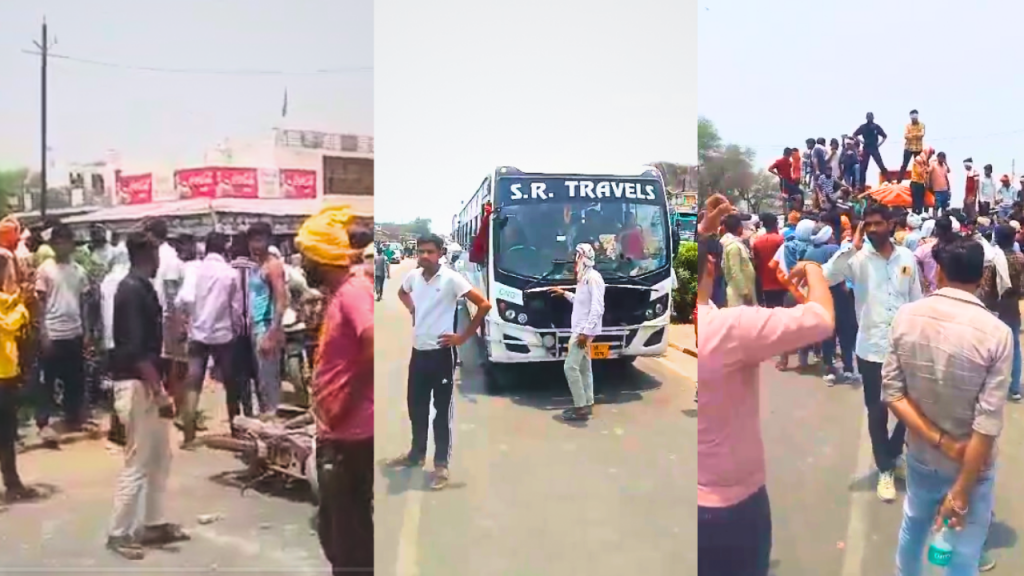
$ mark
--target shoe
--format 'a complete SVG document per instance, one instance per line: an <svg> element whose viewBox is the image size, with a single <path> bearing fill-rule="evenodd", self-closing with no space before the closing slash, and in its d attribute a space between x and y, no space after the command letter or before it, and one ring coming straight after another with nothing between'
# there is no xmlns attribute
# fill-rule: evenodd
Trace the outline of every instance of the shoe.
<svg viewBox="0 0 1024 576"><path fill-rule="evenodd" d="M896 460L895 465L894 470L893 470L895 478L905 481L907 476L907 466L905 456L901 456Z"/></svg>
<svg viewBox="0 0 1024 576"><path fill-rule="evenodd" d="M1009 398L1011 401L1016 402L1021 402L1022 398L1022 394L1019 392L1015 392L1017 393L1010 393Z"/></svg>
<svg viewBox="0 0 1024 576"><path fill-rule="evenodd" d="M441 490L447 487L449 480L449 472L447 467L443 466L436 466L432 478L430 489L436 491Z"/></svg>
<svg viewBox="0 0 1024 576"><path fill-rule="evenodd" d="M982 551L978 567L979 572L987 572L993 570L996 566L996 562L989 555L986 551Z"/></svg>
<svg viewBox="0 0 1024 576"><path fill-rule="evenodd" d="M142 546L134 539L129 536L109 536L106 544L106 548L128 560L142 560L145 556L145 552Z"/></svg>
<svg viewBox="0 0 1024 576"><path fill-rule="evenodd" d="M835 385L837 381L837 375L831 373L824 376L824 380L827 386L831 387Z"/></svg>
<svg viewBox="0 0 1024 576"><path fill-rule="evenodd" d="M896 498L896 492L893 471L887 472L880 472L877 487L877 494L880 499L885 502L893 502Z"/></svg>
<svg viewBox="0 0 1024 576"><path fill-rule="evenodd" d="M842 375L844 382L849 383L856 383L860 381L859 375L855 373L851 372L843 372Z"/></svg>
<svg viewBox="0 0 1024 576"><path fill-rule="evenodd" d="M389 459L385 464L389 468L399 469L406 468L418 468L423 466L423 460L414 458L408 454Z"/></svg>

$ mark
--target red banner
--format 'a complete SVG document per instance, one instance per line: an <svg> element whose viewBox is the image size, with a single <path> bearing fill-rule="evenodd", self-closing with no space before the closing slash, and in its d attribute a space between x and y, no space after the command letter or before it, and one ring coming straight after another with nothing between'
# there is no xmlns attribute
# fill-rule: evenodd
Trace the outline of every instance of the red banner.
<svg viewBox="0 0 1024 576"><path fill-rule="evenodd" d="M258 185L257 170L252 168L216 168L217 178L216 197L223 198L258 198Z"/></svg>
<svg viewBox="0 0 1024 576"><path fill-rule="evenodd" d="M317 176L315 170L283 169L280 172L280 188L283 197L287 199L315 199L317 195Z"/></svg>
<svg viewBox="0 0 1024 576"><path fill-rule="evenodd" d="M179 199L200 198L214 198L217 186L216 169L210 168L200 168L198 169L190 169L178 170L174 172L175 189Z"/></svg>
<svg viewBox="0 0 1024 576"><path fill-rule="evenodd" d="M119 174L117 180L117 186L118 202L121 204L143 204L152 202L153 192L153 179L151 173L135 175L123 175Z"/></svg>
<svg viewBox="0 0 1024 576"><path fill-rule="evenodd" d="M198 168L179 170L175 172L175 187L180 199L197 198L258 198L258 187L257 170L252 168Z"/></svg>

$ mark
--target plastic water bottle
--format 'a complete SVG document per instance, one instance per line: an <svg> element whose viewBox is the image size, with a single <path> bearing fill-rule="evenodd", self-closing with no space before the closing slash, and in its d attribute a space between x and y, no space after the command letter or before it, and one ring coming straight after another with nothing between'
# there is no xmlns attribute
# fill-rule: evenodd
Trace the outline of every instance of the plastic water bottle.
<svg viewBox="0 0 1024 576"><path fill-rule="evenodd" d="M934 534L931 539L929 544L927 558L927 564L925 572L928 575L940 576L946 574L946 568L950 563L953 552L952 539L954 534L952 530L948 528L948 520L946 520L942 530Z"/></svg>

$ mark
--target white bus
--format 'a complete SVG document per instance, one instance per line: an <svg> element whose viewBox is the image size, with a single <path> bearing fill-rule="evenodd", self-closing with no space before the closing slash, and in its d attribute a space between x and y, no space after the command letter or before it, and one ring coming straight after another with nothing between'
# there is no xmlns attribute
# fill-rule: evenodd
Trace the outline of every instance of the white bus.
<svg viewBox="0 0 1024 576"><path fill-rule="evenodd" d="M631 173L610 175L528 173L512 167L500 167L486 177L453 221L453 239L463 247L463 275L494 304L482 328L487 363L501 364L563 360L570 344L571 302L548 292L551 286L575 286L574 263L575 246L585 241L595 246L595 267L607 282L602 333L593 339L591 354L594 359L619 359L627 363L640 356L660 356L667 350L673 284L672 259L675 248L664 185L656 168L642 167ZM486 232L486 263L468 262L474 241L481 232ZM483 214L486 203L493 205L492 215L484 221Z"/></svg>

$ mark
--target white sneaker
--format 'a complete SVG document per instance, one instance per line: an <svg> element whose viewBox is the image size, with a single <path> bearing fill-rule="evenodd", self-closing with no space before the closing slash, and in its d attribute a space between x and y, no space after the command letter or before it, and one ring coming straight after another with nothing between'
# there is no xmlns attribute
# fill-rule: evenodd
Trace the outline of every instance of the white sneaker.
<svg viewBox="0 0 1024 576"><path fill-rule="evenodd" d="M896 491L895 487L894 474L891 472L880 472L877 487L877 494L880 499L885 502L893 502L896 498Z"/></svg>
<svg viewBox="0 0 1024 576"><path fill-rule="evenodd" d="M834 386L836 384L837 378L835 374L831 374L824 375L824 380L827 386L830 387Z"/></svg>
<svg viewBox="0 0 1024 576"><path fill-rule="evenodd" d="M1014 402L1019 402L1023 399L1021 393L1012 393L1009 395L1009 399Z"/></svg>

